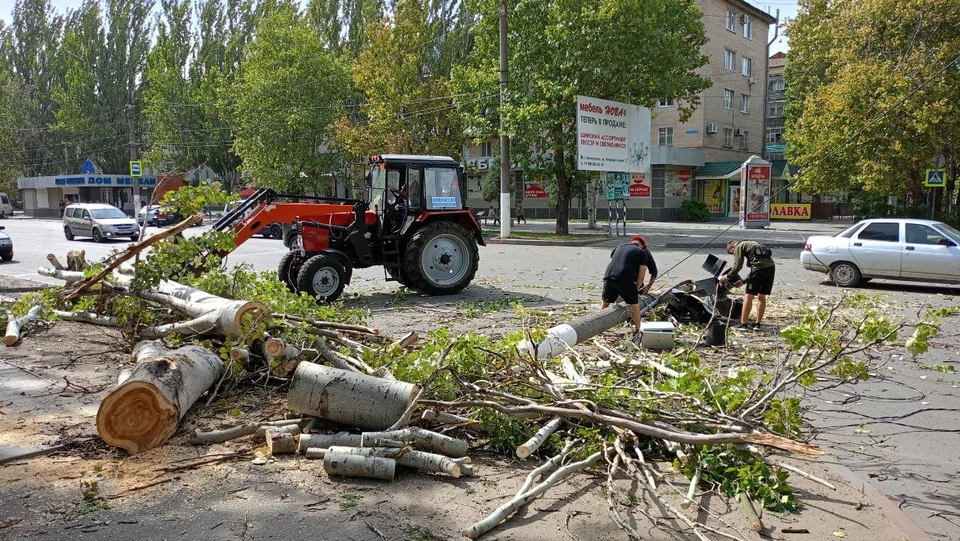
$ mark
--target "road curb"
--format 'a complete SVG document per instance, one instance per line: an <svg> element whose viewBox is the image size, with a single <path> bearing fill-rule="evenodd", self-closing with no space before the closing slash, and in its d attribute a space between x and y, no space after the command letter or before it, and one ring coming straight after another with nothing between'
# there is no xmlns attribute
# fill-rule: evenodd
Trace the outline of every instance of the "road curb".
<svg viewBox="0 0 960 541"><path fill-rule="evenodd" d="M726 243L687 243L683 242L671 243L668 242L662 246L666 249L681 249L698 248L726 250ZM766 241L762 239L745 239L748 240L755 240L772 249L794 249L803 250L807 243Z"/></svg>
<svg viewBox="0 0 960 541"><path fill-rule="evenodd" d="M582 240L574 239L537 239L515 238L508 238L504 239L497 237L493 237L485 240L487 244L522 245L545 246L587 246L608 241L616 237L591 238Z"/></svg>
<svg viewBox="0 0 960 541"><path fill-rule="evenodd" d="M870 499L871 503L887 517L901 532L909 541L933 541L932 537L925 531L884 494L850 469L838 462L831 462L823 461L826 465L843 478L852 486L860 486L864 495Z"/></svg>

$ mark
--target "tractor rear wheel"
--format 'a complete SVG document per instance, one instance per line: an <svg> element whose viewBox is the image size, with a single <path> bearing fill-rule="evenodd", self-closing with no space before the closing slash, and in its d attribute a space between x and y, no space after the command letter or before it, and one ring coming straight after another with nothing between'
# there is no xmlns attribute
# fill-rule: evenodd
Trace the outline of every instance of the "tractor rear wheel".
<svg viewBox="0 0 960 541"><path fill-rule="evenodd" d="M405 270L411 287L431 295L441 295L457 293L467 286L473 280L478 268L479 254L476 242L472 235L457 223L441 221L427 224L415 233L408 243L405 253Z"/></svg>
<svg viewBox="0 0 960 541"><path fill-rule="evenodd" d="M325 254L318 254L306 260L303 264L298 274L297 285L297 290L306 292L321 302L331 302L336 300L341 294L345 286L346 272L343 266L335 257Z"/></svg>
<svg viewBox="0 0 960 541"><path fill-rule="evenodd" d="M302 253L298 250L291 250L282 256L279 262L277 272L278 280L284 283L290 291L296 293L299 273L303 262Z"/></svg>

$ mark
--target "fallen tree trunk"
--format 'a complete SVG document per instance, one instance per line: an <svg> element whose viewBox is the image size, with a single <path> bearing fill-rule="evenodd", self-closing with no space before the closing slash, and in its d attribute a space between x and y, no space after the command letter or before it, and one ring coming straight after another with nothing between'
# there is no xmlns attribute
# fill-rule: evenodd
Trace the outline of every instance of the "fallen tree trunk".
<svg viewBox="0 0 960 541"><path fill-rule="evenodd" d="M147 328L140 332L142 336L150 338L160 338L175 332L183 334L204 334L211 331L226 336L238 336L249 330L250 322L269 316L269 310L262 302L227 299L176 282L164 280L153 291L140 293L143 298L166 304L194 318L192 320Z"/></svg>
<svg viewBox="0 0 960 541"><path fill-rule="evenodd" d="M97 428L100 435L108 444L125 449L132 455L161 445L175 433L179 421L198 398L219 379L223 368L222 360L215 353L197 346L188 346L170 351L157 342L140 342L135 348L133 354L137 364L130 376L101 402L97 415Z"/></svg>
<svg viewBox="0 0 960 541"><path fill-rule="evenodd" d="M16 319L11 311L7 309L8 323L3 341L6 346L11 346L20 341L22 329L28 324L33 321L39 319L39 313L41 309L41 305L35 305L24 315Z"/></svg>
<svg viewBox="0 0 960 541"><path fill-rule="evenodd" d="M462 457L466 456L470 446L466 441L460 440L438 433L415 427L400 430L377 432L364 432L361 436L361 447L377 447L387 441L398 441L412 446L416 449L438 453L453 457Z"/></svg>
<svg viewBox="0 0 960 541"><path fill-rule="evenodd" d="M383 379L308 362L301 362L294 373L288 393L288 409L324 419L368 430L382 430L388 428L400 418L417 395L418 387L410 383Z"/></svg>
<svg viewBox="0 0 960 541"><path fill-rule="evenodd" d="M337 453L325 453L324 460L324 470L329 476L361 477L375 479L394 480L396 461L388 458Z"/></svg>
<svg viewBox="0 0 960 541"><path fill-rule="evenodd" d="M53 310L52 313L61 319L67 321L81 322L104 326L113 327L117 326L116 318L109 316L100 315L92 312L71 312L59 310Z"/></svg>

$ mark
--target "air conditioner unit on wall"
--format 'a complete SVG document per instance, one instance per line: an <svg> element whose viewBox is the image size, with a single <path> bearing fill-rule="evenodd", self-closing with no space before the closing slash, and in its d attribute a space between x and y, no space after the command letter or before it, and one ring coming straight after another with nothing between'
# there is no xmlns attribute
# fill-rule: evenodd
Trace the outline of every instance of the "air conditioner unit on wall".
<svg viewBox="0 0 960 541"><path fill-rule="evenodd" d="M706 132L709 134L713 134L717 133L717 125L714 123L710 123L706 125Z"/></svg>
<svg viewBox="0 0 960 541"><path fill-rule="evenodd" d="M748 76L748 83L749 85L753 85L756 83L756 79L754 76L750 76L749 78Z"/></svg>
<svg viewBox="0 0 960 541"><path fill-rule="evenodd" d="M738 128L734 130L734 135L738 137L743 136L745 132L743 131L745 130L741 129Z"/></svg>

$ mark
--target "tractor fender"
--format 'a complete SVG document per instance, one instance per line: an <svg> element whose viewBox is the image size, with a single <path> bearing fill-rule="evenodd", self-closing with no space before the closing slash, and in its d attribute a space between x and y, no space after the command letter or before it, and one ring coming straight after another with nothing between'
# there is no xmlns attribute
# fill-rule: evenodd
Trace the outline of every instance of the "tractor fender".
<svg viewBox="0 0 960 541"><path fill-rule="evenodd" d="M472 212L469 210L450 212L425 212L419 215L416 220L404 224L401 234L406 237L408 232L413 233L412 228L421 226L434 221L449 221L457 223L465 230L473 235L476 241L478 246L485 246L481 228Z"/></svg>
<svg viewBox="0 0 960 541"><path fill-rule="evenodd" d="M336 258L343 266L346 272L345 280L345 284L349 285L352 277L353 265L350 259L346 253L340 250L329 248L318 253L328 254Z"/></svg>

